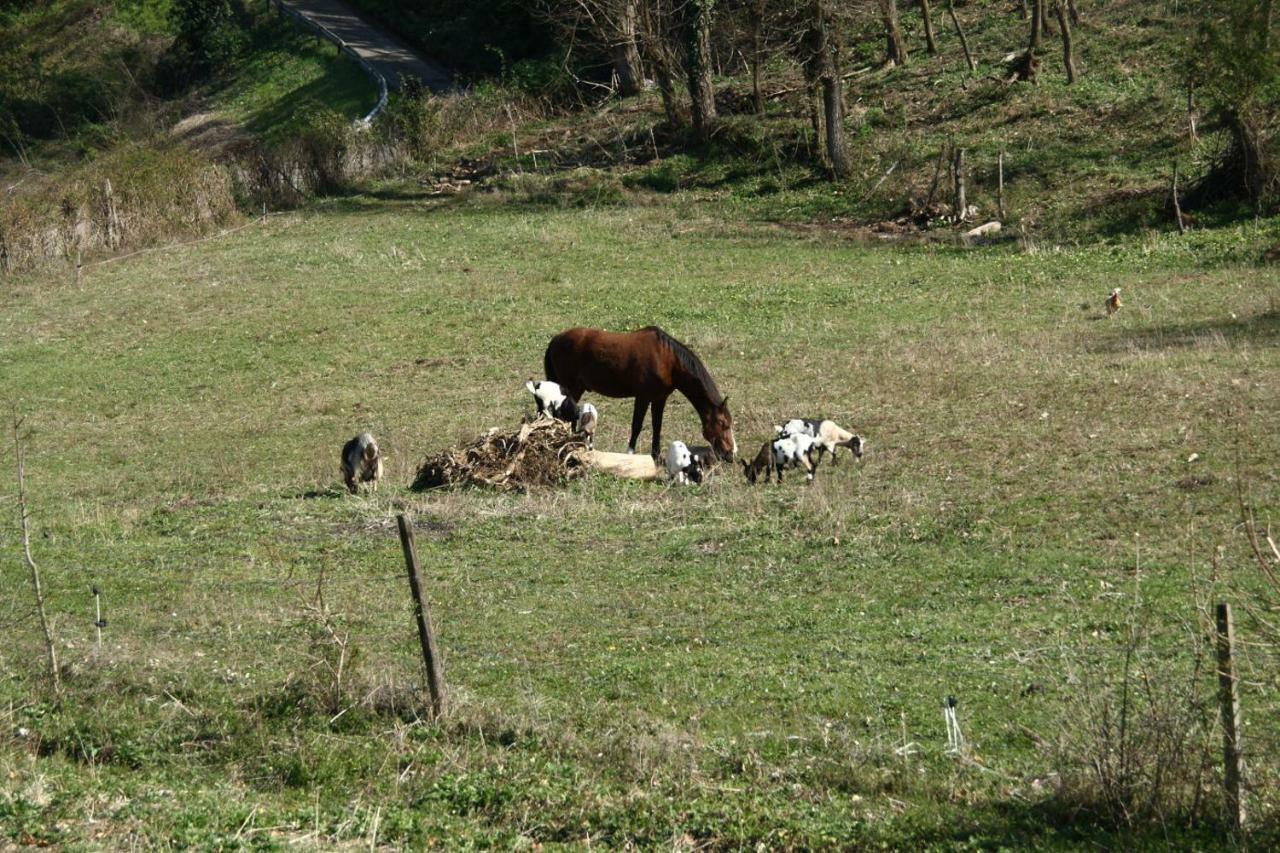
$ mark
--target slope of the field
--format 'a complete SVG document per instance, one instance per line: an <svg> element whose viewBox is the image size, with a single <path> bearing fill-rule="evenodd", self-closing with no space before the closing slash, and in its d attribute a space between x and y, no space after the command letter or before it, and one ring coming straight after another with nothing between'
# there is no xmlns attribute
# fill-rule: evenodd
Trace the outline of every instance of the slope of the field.
<svg viewBox="0 0 1280 853"><path fill-rule="evenodd" d="M79 288L42 277L15 277L0 291L0 355L6 392L23 415L35 557L42 568L66 674L61 702L41 688L39 635L13 526L5 527L0 578L0 830L10 842L109 845L535 844L811 847L1121 843L1087 797L1090 761L1115 747L1090 727L1123 670L1123 643L1135 637L1134 688L1183 708L1182 684L1212 695L1212 668L1193 678L1198 596L1257 589L1237 523L1236 478L1265 524L1280 506L1277 455L1280 271L1250 263L1264 235L1251 228L1067 252L872 247L722 221L699 207L568 211L349 198L226 237L95 268ZM415 494L405 488L423 455L519 419L548 337L571 324L623 329L653 322L692 345L727 392L744 453L786 416L828 414L867 437L865 461L821 469L816 482L749 487L735 469L689 489L592 477L559 491L508 497L479 491ZM443 725L421 719L420 665L393 517L411 509L455 704ZM360 429L373 429L389 455L387 482L377 494L351 498L338 489L337 449ZM1277 742L1274 659L1260 664L1244 691L1254 744ZM946 756L940 700L954 694L973 760ZM1272 813L1277 752L1259 751L1252 765L1257 814ZM600 399L602 448L623 447L630 403ZM1212 788L1143 841L1189 840L1186 808L1210 814L1220 800ZM668 408L666 437L697 441L693 411L677 397ZM91 584L102 588L107 628L95 651ZM1107 321L1100 302L1117 285L1126 306ZM1133 727L1165 719L1134 698Z"/></svg>
<svg viewBox="0 0 1280 853"><path fill-rule="evenodd" d="M794 58L781 43L769 52L763 74L764 114L753 114L749 76L741 54L723 47L742 24L721 6L719 63L725 73L715 81L719 118L706 146L694 145L687 131L668 129L658 92L581 106L513 127L500 105L488 104L488 132L459 134L454 148L433 144L422 156L448 172L456 161L491 163L498 173L554 173L582 166L610 173L631 189L664 193L693 191L723 197L748 216L773 221L830 221L857 226L892 222L920 209L936 180L931 217L952 212L949 170L938 159L953 146L966 150L967 198L979 223L997 217L1001 151L1003 155L1005 226L1070 242L1088 242L1172 225L1171 178L1177 161L1184 197L1206 176L1225 144L1204 96L1187 104L1187 41L1197 24L1190 7L1120 0L1081 7L1084 20L1073 30L1078 82L1067 84L1056 34L1044 39L1037 83L1012 82L1007 60L1026 49L1029 26L1012 3L978 0L955 5L979 67L969 72L944 10L934 9L939 53L925 54L918 4L899 4L911 57L904 67L883 65L884 37L873 4L863 4L842 29L846 145L852 167L850 177L832 184L818 157L803 78ZM525 85L563 95L566 80L553 64L512 70L506 78L513 90ZM1184 199L1189 215L1204 225L1252 215L1232 205L1195 207Z"/></svg>

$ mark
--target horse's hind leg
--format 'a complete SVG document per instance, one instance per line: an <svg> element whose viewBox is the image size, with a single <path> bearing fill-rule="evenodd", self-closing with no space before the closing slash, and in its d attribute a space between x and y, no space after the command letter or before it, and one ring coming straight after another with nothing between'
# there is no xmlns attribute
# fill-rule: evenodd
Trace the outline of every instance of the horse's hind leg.
<svg viewBox="0 0 1280 853"><path fill-rule="evenodd" d="M649 400L637 396L634 404L631 435L628 447L628 453L634 453L636 449L637 441L643 426L644 418L649 405ZM657 455L655 451L654 457L655 463L657 460Z"/></svg>

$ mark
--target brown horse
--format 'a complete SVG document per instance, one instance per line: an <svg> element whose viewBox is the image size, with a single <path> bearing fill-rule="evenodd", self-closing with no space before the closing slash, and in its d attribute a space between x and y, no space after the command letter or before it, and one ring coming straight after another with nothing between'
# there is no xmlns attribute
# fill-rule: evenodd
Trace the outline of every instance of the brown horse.
<svg viewBox="0 0 1280 853"><path fill-rule="evenodd" d="M722 459L731 460L737 451L730 412L713 379L696 355L687 347L659 328L650 326L630 333L613 333L595 329L576 328L560 333L551 340L544 355L544 366L547 378L558 383L566 394L576 402L586 390L617 398L635 397L629 452L634 452L647 410L652 405L653 417L652 457L657 461L661 444L661 426L666 400L677 389L691 402L701 418L703 435Z"/></svg>

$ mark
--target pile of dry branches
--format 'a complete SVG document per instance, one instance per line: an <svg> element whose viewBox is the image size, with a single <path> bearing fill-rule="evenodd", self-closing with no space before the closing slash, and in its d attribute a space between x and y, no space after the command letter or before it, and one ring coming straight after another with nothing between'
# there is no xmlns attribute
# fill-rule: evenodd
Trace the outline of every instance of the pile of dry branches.
<svg viewBox="0 0 1280 853"><path fill-rule="evenodd" d="M585 472L586 446L583 435L575 433L569 424L545 416L523 423L517 431L503 433L495 427L466 446L442 452L426 459L420 467L412 485L415 490L472 485L485 486L507 491L525 491L532 487L559 485Z"/></svg>

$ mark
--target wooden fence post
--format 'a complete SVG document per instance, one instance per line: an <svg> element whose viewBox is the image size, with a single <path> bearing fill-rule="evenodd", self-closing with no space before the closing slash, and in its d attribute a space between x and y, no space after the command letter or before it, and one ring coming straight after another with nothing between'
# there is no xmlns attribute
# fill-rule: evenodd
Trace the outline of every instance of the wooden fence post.
<svg viewBox="0 0 1280 853"><path fill-rule="evenodd" d="M426 669L434 716L438 719L444 714L446 700L445 687L441 661L420 581L418 560L416 554L412 524L404 514L398 514L397 522L414 604L415 614L423 658Z"/></svg>
<svg viewBox="0 0 1280 853"><path fill-rule="evenodd" d="M1179 173L1177 160L1173 164L1172 189L1172 199L1178 228L1180 234L1185 234L1187 229L1180 204L1178 184L1178 177Z"/></svg>
<svg viewBox="0 0 1280 853"><path fill-rule="evenodd" d="M109 249L115 251L120 248L122 241L120 222L111 182L108 178L104 183L103 191L104 203L104 213L106 220L106 241Z"/></svg>
<svg viewBox="0 0 1280 853"><path fill-rule="evenodd" d="M967 221L967 203L964 171L965 167L965 150L961 148L956 148L954 158L954 182L955 216L957 222Z"/></svg>
<svg viewBox="0 0 1280 853"><path fill-rule="evenodd" d="M1244 767L1241 745L1242 721L1237 680L1233 661L1234 641L1234 627L1230 604L1220 602L1216 608L1217 634L1217 649L1221 712L1224 734L1224 786L1231 819L1237 830L1243 829L1246 822L1246 810L1242 790Z"/></svg>
<svg viewBox="0 0 1280 853"><path fill-rule="evenodd" d="M1004 191L1004 171L1003 167L1004 157L1004 148L1002 146L999 152L998 159L998 217L1003 224L1006 217Z"/></svg>

